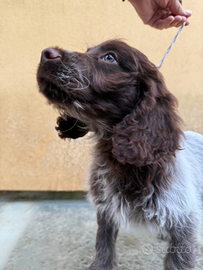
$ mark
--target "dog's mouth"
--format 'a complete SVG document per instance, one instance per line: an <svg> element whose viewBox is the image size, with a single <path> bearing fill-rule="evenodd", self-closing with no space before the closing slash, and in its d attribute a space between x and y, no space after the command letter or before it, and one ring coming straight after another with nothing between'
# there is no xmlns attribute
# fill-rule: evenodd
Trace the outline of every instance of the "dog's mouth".
<svg viewBox="0 0 203 270"><path fill-rule="evenodd" d="M41 93L52 103L62 103L66 100L67 96L67 94L63 91L62 90L56 83L49 79L45 78L42 76L38 76L37 79L40 93Z"/></svg>
<svg viewBox="0 0 203 270"><path fill-rule="evenodd" d="M62 103L66 102L67 104L71 101L79 99L83 99L82 98L88 90L90 84L88 79L79 73L81 72L75 68L66 66L65 68L60 60L48 60L50 61L41 62L38 69L37 74L37 80L39 88L40 93L42 93L50 102L55 104L58 103Z"/></svg>
<svg viewBox="0 0 203 270"><path fill-rule="evenodd" d="M60 81L60 77L53 75L48 72L43 70L43 67L39 67L39 68L37 76L37 80L39 88L39 92L43 94L48 100L51 103L59 106L68 107L74 102L83 103L85 102L86 92L87 86L83 86L78 80L73 78L72 80L67 81L63 80L63 77Z"/></svg>
<svg viewBox="0 0 203 270"><path fill-rule="evenodd" d="M43 94L48 100L50 103L60 105L64 104L62 105L68 104L74 99L73 95L73 91L76 87L72 81L68 81L68 76L65 76L63 71L60 67L60 63L41 63L39 66L37 74L37 80L39 88L39 92Z"/></svg>

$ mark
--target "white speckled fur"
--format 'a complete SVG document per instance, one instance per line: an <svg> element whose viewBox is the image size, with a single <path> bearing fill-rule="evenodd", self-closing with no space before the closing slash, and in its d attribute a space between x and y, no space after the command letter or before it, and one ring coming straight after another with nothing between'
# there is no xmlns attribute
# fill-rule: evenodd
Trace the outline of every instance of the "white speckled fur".
<svg viewBox="0 0 203 270"><path fill-rule="evenodd" d="M97 172L97 183L94 185L99 185L103 194L96 198L89 193L89 199L96 204L99 212L107 212L112 219L119 225L123 224L128 225L131 223L131 225L136 224L135 228L139 225L145 225L154 234L160 235L165 233L164 228L169 219L171 223L166 225L171 227L176 226L180 226L185 223L185 218L189 218L191 213L195 214L196 218L199 219L201 210L201 198L203 187L203 136L193 132L185 132L186 139L183 140L181 146L183 150L177 151L176 155L175 166L168 168L168 175L174 179L173 184L170 188L170 190L165 190L159 197L157 207L153 209L152 207L146 207L146 202L150 201L150 196L146 197L141 201L135 201L131 206L120 193L118 195L112 196L112 187L106 183L106 175L111 168L103 161L101 156L95 155L94 160L100 168ZM142 213L136 211L138 206L142 206ZM106 201L106 203L98 204L99 200Z"/></svg>

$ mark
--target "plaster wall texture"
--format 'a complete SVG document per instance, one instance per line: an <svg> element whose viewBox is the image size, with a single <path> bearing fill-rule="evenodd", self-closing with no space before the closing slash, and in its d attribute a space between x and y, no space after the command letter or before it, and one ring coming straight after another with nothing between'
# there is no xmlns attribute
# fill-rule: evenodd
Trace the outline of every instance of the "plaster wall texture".
<svg viewBox="0 0 203 270"><path fill-rule="evenodd" d="M36 0L32 1L18 0L0 0L0 131L0 190L85 190L85 171L90 159L90 151L92 144L86 137L73 141L64 141L60 140L54 128L57 114L52 107L47 105L45 98L39 94L36 81L36 72L41 52L44 48L57 45L72 50L84 52L88 46L95 45L108 39L117 38L122 38L129 44L145 53L151 61L158 65L178 29L172 29L161 31L153 29L143 24L129 3L119 0L87 1L75 0ZM185 129L199 132L203 134L203 67L202 63L203 57L203 2L184 0L184 8L192 10L191 25L183 30L176 44L167 58L161 70L165 78L169 90L175 94L179 100L179 111L185 122Z"/></svg>

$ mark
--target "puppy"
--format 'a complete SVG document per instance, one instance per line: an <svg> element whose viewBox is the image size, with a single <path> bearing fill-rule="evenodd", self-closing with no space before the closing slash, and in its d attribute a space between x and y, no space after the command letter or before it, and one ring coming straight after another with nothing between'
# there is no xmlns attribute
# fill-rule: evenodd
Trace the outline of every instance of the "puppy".
<svg viewBox="0 0 203 270"><path fill-rule="evenodd" d="M60 113L60 117L58 117L56 130L62 139L82 137L90 131L94 133L96 141L90 175L88 197L96 205L98 228L96 242L96 258L88 270L111 270L116 263L115 244L119 228L122 223L133 225L135 230L139 225L145 227L154 234L165 236L174 252L168 252L165 258L164 265L164 270L191 270L195 268L196 260L196 244L200 216L203 181L203 136L193 132L183 132L181 128L181 119L176 112L177 100L166 88L162 75L154 65L139 51L118 40L111 40L89 49L84 53L73 52L58 48L48 48L43 51L37 74L37 79L40 91Z"/></svg>

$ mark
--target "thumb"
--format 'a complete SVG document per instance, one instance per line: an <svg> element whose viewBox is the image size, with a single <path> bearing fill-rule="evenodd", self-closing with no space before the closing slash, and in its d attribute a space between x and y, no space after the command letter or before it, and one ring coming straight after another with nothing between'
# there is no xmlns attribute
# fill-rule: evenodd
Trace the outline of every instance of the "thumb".
<svg viewBox="0 0 203 270"><path fill-rule="evenodd" d="M179 15L183 16L188 17L192 15L192 12L189 10L185 10L181 4L178 0L169 0L168 5L169 6L167 6L174 16L175 15Z"/></svg>

